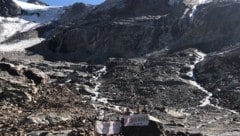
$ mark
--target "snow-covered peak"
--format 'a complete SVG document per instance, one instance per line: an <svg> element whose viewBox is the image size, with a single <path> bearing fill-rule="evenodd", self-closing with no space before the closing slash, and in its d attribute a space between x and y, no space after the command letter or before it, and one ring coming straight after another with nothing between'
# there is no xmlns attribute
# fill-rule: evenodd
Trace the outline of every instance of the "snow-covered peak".
<svg viewBox="0 0 240 136"><path fill-rule="evenodd" d="M21 18L22 18L29 21L38 23L42 24L43 23L47 23L58 20L58 19L63 12L64 14L64 9L62 8L49 8L45 10L34 10L35 12L30 13L26 15L22 15Z"/></svg>
<svg viewBox="0 0 240 136"><path fill-rule="evenodd" d="M39 23L47 23L58 19L58 18L64 11L63 7L55 6L38 5L22 1L18 0L13 0L14 4L15 2L17 6L18 6L25 11L27 12L23 15L19 17L22 18L28 21Z"/></svg>
<svg viewBox="0 0 240 136"><path fill-rule="evenodd" d="M38 28L52 22L53 21L57 21L60 16L65 11L63 7L56 7L43 5L39 5L33 4L18 0L13 0L14 3L24 11L21 16L15 17L0 17L0 51L23 51L24 49L32 46L38 44L44 40L46 40L44 38L37 35L32 34L31 37L26 38L18 39L21 34L27 33L33 31Z"/></svg>
<svg viewBox="0 0 240 136"><path fill-rule="evenodd" d="M46 10L50 7L43 5L38 5L30 3L29 3L22 1L18 0L14 0L12 1L16 3L16 5L17 5L23 9L24 10Z"/></svg>

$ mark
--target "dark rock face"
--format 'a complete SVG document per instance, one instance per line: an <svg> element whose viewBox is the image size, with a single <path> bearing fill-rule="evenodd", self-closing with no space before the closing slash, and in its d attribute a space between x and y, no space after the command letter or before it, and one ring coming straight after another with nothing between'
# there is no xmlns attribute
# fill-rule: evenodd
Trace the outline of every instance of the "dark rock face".
<svg viewBox="0 0 240 136"><path fill-rule="evenodd" d="M11 75L15 76L19 76L23 73L20 72L23 72L19 69L20 67L21 66L16 66L13 64L5 62L0 62L0 68L2 71L6 71L7 72Z"/></svg>
<svg viewBox="0 0 240 136"><path fill-rule="evenodd" d="M32 80L37 84L46 83L48 79L48 76L44 73L43 72L38 70L39 69L30 69L25 71L24 70L24 75L31 80Z"/></svg>
<svg viewBox="0 0 240 136"><path fill-rule="evenodd" d="M94 7L94 6L83 4L85 3L76 3L71 6L66 8L65 10L66 10L62 16L61 15L60 22L67 24L70 23L75 23L80 21L84 19L90 12Z"/></svg>
<svg viewBox="0 0 240 136"><path fill-rule="evenodd" d="M48 50L62 54L63 58L70 60L84 61L97 62L97 63L105 61L110 57L133 57L142 55L157 49L161 49L168 45L169 42L173 40L172 30L172 26L176 20L178 18L182 15L186 7L184 4L180 3L175 6L169 6L167 1L153 1L155 0L137 2L132 0L122 0L118 1L108 1L96 7L83 19L81 15L77 23L58 32L55 37L32 50L35 51L43 50L40 48L44 48ZM118 6L119 2L123 6ZM179 9L176 13L175 9ZM46 56L48 60L49 55ZM79 7L83 7L80 4ZM144 5L150 5L145 7Z"/></svg>
<svg viewBox="0 0 240 136"><path fill-rule="evenodd" d="M7 71L13 66L9 63L0 63L0 69L6 71Z"/></svg>
<svg viewBox="0 0 240 136"><path fill-rule="evenodd" d="M67 60L78 61L89 61L98 63L106 60L110 57L132 57L141 55L146 53L156 48L163 48L165 43L156 39L160 38L165 36L163 35L168 33L164 30L168 28L162 28L154 25L158 22L153 22L150 24L147 22L140 23L139 25L131 24L131 21L126 24L106 22L101 22L104 24L97 26L92 26L91 24L78 27L70 28L66 31L64 29L64 33L61 33L51 40L44 43L40 47L35 47L35 49L30 49L35 52L42 49L42 47L46 48L45 44L51 52L55 52L62 53L63 56L66 55ZM163 19L159 19L160 23ZM48 55L44 56L48 59ZM149 37L150 34L153 37Z"/></svg>
<svg viewBox="0 0 240 136"><path fill-rule="evenodd" d="M150 121L148 126L142 127L128 127L124 128L123 134L125 135L123 136L147 136L145 135L152 136L164 136L165 134L164 128L163 128L162 124L152 121Z"/></svg>
<svg viewBox="0 0 240 136"><path fill-rule="evenodd" d="M0 16L10 17L11 16L15 16L21 14L21 9L11 0L0 0Z"/></svg>
<svg viewBox="0 0 240 136"><path fill-rule="evenodd" d="M89 16L90 17L105 16L103 17L110 16L116 18L123 17L123 18L127 17L131 17L151 15L151 16L158 15L172 14L177 15L182 15L186 7L186 5L181 1L176 2L176 4L173 3L172 5L169 4L169 0L160 0L162 1L156 0L151 0L147 1L141 0L107 0L102 4L97 6Z"/></svg>
<svg viewBox="0 0 240 136"><path fill-rule="evenodd" d="M239 29L238 25L240 21L239 18L239 3L234 1L226 2L214 2L199 6L196 11L187 10L187 8L191 8L187 1L167 1L143 0L139 1L129 0L109 0L93 8L86 7L82 4L73 5L63 17L61 21L66 22L69 15L73 15L74 19L70 17L73 22L66 27L59 28L55 34L54 37L30 50L44 55L46 59L53 60L84 61L98 63L102 63L110 57L116 57L129 58L143 55L156 50L160 50L166 47L172 52L193 47L208 52L219 50L224 47L238 42L240 38L238 33ZM83 12L77 15L74 12L78 10ZM190 14L194 15L190 18ZM50 55L55 52L57 54ZM49 52L47 55L45 51Z"/></svg>
<svg viewBox="0 0 240 136"><path fill-rule="evenodd" d="M239 33L240 27L239 29L240 18L239 20L240 15L239 13L240 7L240 3L231 1L233 2L215 2L205 5L203 5L197 8L198 9L194 15L192 24L191 29L183 35L181 36L180 40L173 45L174 47L172 48L180 48L180 49L192 47L200 49L205 52L210 52L218 50L231 44L235 44L236 43L240 40Z"/></svg>

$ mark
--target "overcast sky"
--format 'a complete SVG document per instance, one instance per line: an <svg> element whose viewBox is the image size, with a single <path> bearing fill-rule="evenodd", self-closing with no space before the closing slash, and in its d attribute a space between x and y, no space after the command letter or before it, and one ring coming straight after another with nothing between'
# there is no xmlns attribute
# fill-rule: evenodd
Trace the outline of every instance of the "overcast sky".
<svg viewBox="0 0 240 136"><path fill-rule="evenodd" d="M44 2L52 6L63 6L70 5L76 2L81 2L89 4L94 4L95 5L100 3L104 1L105 0L41 0Z"/></svg>

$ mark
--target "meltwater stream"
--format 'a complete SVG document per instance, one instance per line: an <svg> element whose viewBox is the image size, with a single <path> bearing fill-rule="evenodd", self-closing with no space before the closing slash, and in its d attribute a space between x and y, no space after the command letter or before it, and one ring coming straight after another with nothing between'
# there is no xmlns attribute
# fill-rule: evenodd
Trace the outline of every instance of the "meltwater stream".
<svg viewBox="0 0 240 136"><path fill-rule="evenodd" d="M197 50L196 50L193 52L197 55L196 59L192 65L189 65L190 69L190 71L186 74L191 77L192 77L193 80L189 80L188 82L192 85L196 87L200 90L204 92L206 95L206 97L202 100L200 102L201 104L197 107L203 107L208 105L217 108L215 109L219 109L221 110L225 108L218 106L218 104L214 105L215 104L212 104L210 100L213 99L213 94L207 90L198 83L197 82L193 72L195 68L196 65L201 62L204 61L204 60L206 56L207 55ZM228 110L233 113L237 113L237 112L233 110Z"/></svg>
<svg viewBox="0 0 240 136"><path fill-rule="evenodd" d="M92 75L91 82L95 84L95 86L90 90L93 92L93 96L91 97L91 101L92 105L97 111L101 111L101 109L106 108L113 111L120 113L123 113L126 109L128 107L124 107L116 105L109 103L108 98L104 97L100 95L101 93L99 90L102 84L101 83L99 79L108 72L106 66L95 72L93 77ZM190 78L191 76L193 80L187 80L187 82L193 86L194 86L206 94L206 97L200 101L200 105L196 106L198 107L202 107L209 106L215 107L217 109L221 110L226 109L225 108L218 106L218 104L216 104L216 105L211 103L211 99L216 99L212 97L213 95L212 93L207 90L198 83L197 82L193 72L195 68L196 65L201 62L204 61L206 54L203 53L197 50L193 51L196 55L196 59L193 63L192 65L187 65L190 67L190 71L187 73L186 73ZM227 110L233 113L237 113L238 112L231 110L227 109L225 110ZM130 111L132 111L131 108Z"/></svg>
<svg viewBox="0 0 240 136"><path fill-rule="evenodd" d="M208 91L199 84L196 81L196 79L193 72L195 67L195 65L196 65L202 61L203 61L206 55L206 54L203 53L197 50L195 50L196 55L197 55L196 59L192 65L190 65L190 71L186 74L189 76L193 78L193 80L189 80L189 83L194 86L198 88L200 90L207 94L207 95L201 102L200 108L201 107L205 107L203 106L209 105L213 106L215 105L211 104L210 99L211 99L213 94L212 93Z"/></svg>
<svg viewBox="0 0 240 136"><path fill-rule="evenodd" d="M193 22L195 14L197 10L197 7L200 5L212 2L212 0L198 0L194 5L193 3L191 10L192 8L190 15L189 13L190 23L192 23Z"/></svg>
<svg viewBox="0 0 240 136"><path fill-rule="evenodd" d="M104 97L100 97L100 94L99 90L101 85L102 85L100 81L99 82L99 78L100 78L107 73L107 69L105 65L103 68L93 73L96 74L92 77L91 82L95 83L96 84L94 88L93 87L91 91L93 92L94 96L91 97L92 106L96 109L94 110L96 110L101 113L101 112L105 112L100 109L104 108L108 108L106 109L112 110L119 113L123 113L126 109L126 107L124 107L112 104L108 102L108 98Z"/></svg>

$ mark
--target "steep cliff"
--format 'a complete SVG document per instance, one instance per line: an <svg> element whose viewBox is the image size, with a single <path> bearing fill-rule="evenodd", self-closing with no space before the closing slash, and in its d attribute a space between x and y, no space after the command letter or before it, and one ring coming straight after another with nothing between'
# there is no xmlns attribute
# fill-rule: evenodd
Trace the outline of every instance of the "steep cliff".
<svg viewBox="0 0 240 136"><path fill-rule="evenodd" d="M200 49L204 51L205 52L211 52L219 50L226 46L233 45L238 42L240 41L239 32L240 28L238 24L240 23L240 16L239 11L240 7L240 3L228 1L229 2L215 2L205 5L203 5L197 8L197 10L194 14L193 21L192 19L191 25L191 29L185 33L181 36L180 40L173 44L172 48L176 48L180 49L192 47Z"/></svg>

